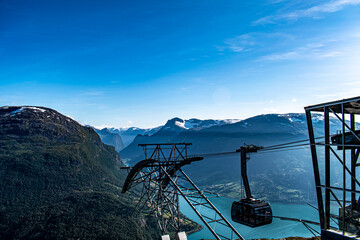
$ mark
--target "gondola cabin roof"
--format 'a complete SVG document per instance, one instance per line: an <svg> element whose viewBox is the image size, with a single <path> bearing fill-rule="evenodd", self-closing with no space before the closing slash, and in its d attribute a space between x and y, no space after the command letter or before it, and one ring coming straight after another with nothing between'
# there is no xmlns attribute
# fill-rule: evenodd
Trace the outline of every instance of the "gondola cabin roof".
<svg viewBox="0 0 360 240"><path fill-rule="evenodd" d="M241 199L241 200L237 202L240 203L244 205L250 205L254 207L258 207L269 206L269 205L270 204L265 201L264 200L251 198L252 199Z"/></svg>
<svg viewBox="0 0 360 240"><path fill-rule="evenodd" d="M323 112L325 107L330 107L334 112L338 113L342 113L342 105L344 108L344 113L351 114L360 114L360 97L355 97L353 98L345 99L341 100L324 103L310 106L306 107L305 108L306 111L312 111Z"/></svg>

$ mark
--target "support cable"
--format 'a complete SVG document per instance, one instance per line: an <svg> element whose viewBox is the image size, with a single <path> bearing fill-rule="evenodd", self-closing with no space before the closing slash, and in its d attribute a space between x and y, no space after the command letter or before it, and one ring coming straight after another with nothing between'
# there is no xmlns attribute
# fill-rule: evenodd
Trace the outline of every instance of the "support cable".
<svg viewBox="0 0 360 240"><path fill-rule="evenodd" d="M265 147L263 149L259 149L258 153L259 152L274 150L285 149L297 147L302 147L309 146L309 139L305 139L301 140L290 142L279 144L274 145ZM197 154L194 156L209 157L214 157L222 155L228 155L237 154L240 152L233 151L230 151L226 152L219 152L211 153ZM315 139L322 139L326 136L316 137ZM302 143L304 144L299 144L293 145L296 143ZM303 143L303 142L307 142L308 143Z"/></svg>

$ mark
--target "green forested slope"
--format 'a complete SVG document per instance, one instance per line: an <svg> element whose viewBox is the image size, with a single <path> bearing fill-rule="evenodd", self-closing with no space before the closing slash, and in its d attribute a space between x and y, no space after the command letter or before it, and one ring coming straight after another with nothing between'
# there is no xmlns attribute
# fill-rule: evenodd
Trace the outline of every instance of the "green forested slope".
<svg viewBox="0 0 360 240"><path fill-rule="evenodd" d="M134 192L124 195L120 194L122 185L127 173L120 169L122 165L120 157L114 148L103 144L93 129L85 127L51 109L35 107L1 107L0 112L0 239L157 239L159 234L154 221L142 219L136 213L132 215L137 196Z"/></svg>

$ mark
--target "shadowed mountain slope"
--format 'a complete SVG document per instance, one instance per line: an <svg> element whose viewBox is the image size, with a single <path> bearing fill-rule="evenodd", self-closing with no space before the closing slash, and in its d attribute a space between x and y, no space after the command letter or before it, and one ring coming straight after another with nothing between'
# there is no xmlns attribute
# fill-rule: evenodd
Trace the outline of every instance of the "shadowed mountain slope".
<svg viewBox="0 0 360 240"><path fill-rule="evenodd" d="M116 133L112 133L109 129L105 128L99 130L95 128L94 129L96 132L100 137L103 143L108 144L106 145L114 146L116 151L118 152L122 150L124 148L124 144L120 135Z"/></svg>
<svg viewBox="0 0 360 240"><path fill-rule="evenodd" d="M120 194L123 183L127 173L120 169L123 164L118 154L113 147L103 144L93 129L82 126L75 121L49 108L23 106L25 107L0 107L0 239L157 239L159 234L154 221L146 221L138 216L130 217L134 209L135 200L138 196L134 192L124 195Z"/></svg>

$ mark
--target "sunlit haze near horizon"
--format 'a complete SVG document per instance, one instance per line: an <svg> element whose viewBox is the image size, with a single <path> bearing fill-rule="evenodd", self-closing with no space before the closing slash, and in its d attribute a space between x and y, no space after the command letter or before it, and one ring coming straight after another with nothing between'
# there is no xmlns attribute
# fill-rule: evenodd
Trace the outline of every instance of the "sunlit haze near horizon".
<svg viewBox="0 0 360 240"><path fill-rule="evenodd" d="M18 1L5 0L0 2L0 106L13 105L30 105L50 107L82 123L97 126L129 127L133 126L145 128L159 126L174 117L208 119L244 119L258 114L304 112L304 106L359 96L360 88L360 0L304 1L299 0L227 1L212 0L186 1L84 1L50 1L46 0Z"/></svg>

